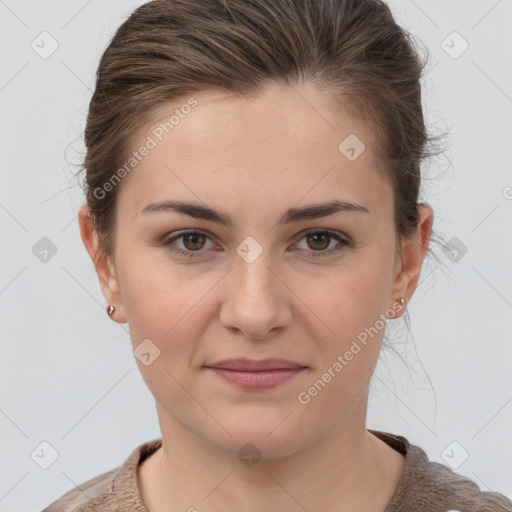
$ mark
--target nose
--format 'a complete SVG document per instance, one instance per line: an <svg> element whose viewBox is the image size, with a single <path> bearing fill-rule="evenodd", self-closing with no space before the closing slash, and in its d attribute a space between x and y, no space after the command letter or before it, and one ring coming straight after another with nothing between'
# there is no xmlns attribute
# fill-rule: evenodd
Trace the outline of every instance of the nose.
<svg viewBox="0 0 512 512"><path fill-rule="evenodd" d="M269 337L269 332L283 330L291 321L292 317L291 306L289 302L291 293L285 284L286 280L275 270L271 268L272 263L264 250L257 259L249 263L237 254L234 259L233 267L225 278L225 298L221 306L220 317L221 324L227 329L239 331L247 338L262 340Z"/></svg>

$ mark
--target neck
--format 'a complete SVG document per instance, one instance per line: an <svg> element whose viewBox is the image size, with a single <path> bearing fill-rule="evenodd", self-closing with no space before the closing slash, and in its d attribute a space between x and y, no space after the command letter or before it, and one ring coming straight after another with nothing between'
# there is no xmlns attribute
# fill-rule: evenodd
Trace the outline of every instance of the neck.
<svg viewBox="0 0 512 512"><path fill-rule="evenodd" d="M403 457L366 430L364 413L361 421L346 422L314 443L285 457L274 459L261 459L253 465L243 465L236 455L222 450L198 437L167 417L162 430L162 447L143 463L138 473L142 498L149 512L161 512L171 510L210 512L218 510L239 510L241 506L246 512L259 512L263 510L331 511L338 510L361 512L383 510L398 482L403 466Z"/></svg>

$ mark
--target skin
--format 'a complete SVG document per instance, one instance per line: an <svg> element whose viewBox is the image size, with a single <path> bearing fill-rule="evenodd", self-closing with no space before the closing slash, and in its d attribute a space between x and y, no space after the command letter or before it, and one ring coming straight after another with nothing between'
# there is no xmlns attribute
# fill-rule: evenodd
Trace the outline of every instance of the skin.
<svg viewBox="0 0 512 512"><path fill-rule="evenodd" d="M434 215L430 205L422 206L419 230L414 240L402 240L403 260L395 258L396 235L393 224L393 190L377 171L378 163L369 145L371 135L366 126L334 110L326 96L312 86L289 88L275 85L253 99L244 99L213 89L194 95L199 104L137 166L120 185L116 217L116 246L114 255L97 262L96 269L106 303L117 306L112 319L129 325L134 350L147 337L160 349L160 356L147 366L136 360L146 384L155 397L163 446L139 467L138 477L143 501L150 512L174 510L319 511L382 512L399 482L405 458L365 429L369 385L382 343L384 328L306 405L299 403L298 394L309 389L366 328L375 325L380 315L413 296L428 246ZM240 390L203 366L229 357L292 359L309 368L274 390ZM276 222L288 208L327 202L336 199L364 205L371 213L342 213L281 226ZM227 213L234 221L233 227L172 212L139 213L147 204L165 200L193 201ZM99 247L86 204L79 210L80 235L92 259ZM174 240L174 247L196 253L195 257L178 256L161 243L166 235L189 229L200 229L207 238ZM340 243L333 238L309 239L303 231L314 228L333 230L358 245L327 254ZM337 148L348 134L355 134L368 148L352 163ZM250 235L264 251L250 264L236 253L237 246ZM235 453L248 442L254 443L263 457L250 468L242 464ZM173 104L135 134L133 147L139 149L157 121L177 107ZM322 251L326 256L307 258Z"/></svg>

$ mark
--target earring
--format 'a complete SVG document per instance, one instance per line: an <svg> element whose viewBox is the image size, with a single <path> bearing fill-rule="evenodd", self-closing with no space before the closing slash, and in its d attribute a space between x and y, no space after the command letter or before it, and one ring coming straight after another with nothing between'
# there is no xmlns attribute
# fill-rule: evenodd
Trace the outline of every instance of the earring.
<svg viewBox="0 0 512 512"><path fill-rule="evenodd" d="M114 305L109 305L107 308L107 312L109 316L110 316L114 313L116 308L115 307Z"/></svg>
<svg viewBox="0 0 512 512"><path fill-rule="evenodd" d="M404 308L406 303L405 298L401 297L399 301L401 305L402 309ZM389 318L393 319L396 318L396 314L395 312L392 316L388 316L388 313L386 313L386 317ZM394 307L393 308L394 310Z"/></svg>

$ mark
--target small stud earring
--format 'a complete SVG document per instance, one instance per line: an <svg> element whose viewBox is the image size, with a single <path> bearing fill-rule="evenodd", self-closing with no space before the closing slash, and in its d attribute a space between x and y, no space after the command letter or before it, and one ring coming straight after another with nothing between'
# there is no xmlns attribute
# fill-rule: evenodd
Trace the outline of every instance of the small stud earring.
<svg viewBox="0 0 512 512"><path fill-rule="evenodd" d="M107 312L109 316L110 316L114 313L116 308L115 307L114 305L109 305L107 308Z"/></svg>
<svg viewBox="0 0 512 512"><path fill-rule="evenodd" d="M399 301L402 309L405 307L405 302L406 304L405 298L401 297ZM396 318L396 314L395 312L392 316L388 316L387 312L386 315L386 317L391 319ZM393 309L395 309L394 306Z"/></svg>

